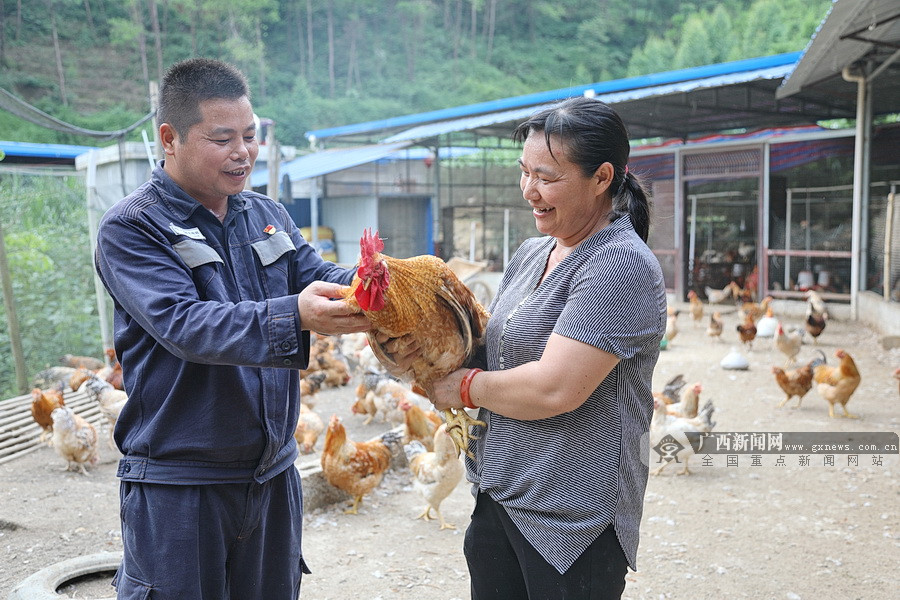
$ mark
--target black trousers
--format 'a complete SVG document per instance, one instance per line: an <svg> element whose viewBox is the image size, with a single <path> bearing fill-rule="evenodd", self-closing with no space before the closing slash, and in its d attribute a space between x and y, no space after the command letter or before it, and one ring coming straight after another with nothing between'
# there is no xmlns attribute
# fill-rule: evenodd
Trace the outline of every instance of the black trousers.
<svg viewBox="0 0 900 600"><path fill-rule="evenodd" d="M470 574L472 600L598 600L619 599L624 591L628 563L612 527L608 527L588 548L565 573L561 574L542 557L516 528L503 507L494 501L486 493L479 493L471 522L465 534L464 551Z"/></svg>

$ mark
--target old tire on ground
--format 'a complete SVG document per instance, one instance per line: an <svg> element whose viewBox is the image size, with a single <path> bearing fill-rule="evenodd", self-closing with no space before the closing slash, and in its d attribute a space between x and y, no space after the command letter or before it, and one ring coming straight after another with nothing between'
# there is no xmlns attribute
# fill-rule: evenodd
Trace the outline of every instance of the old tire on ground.
<svg viewBox="0 0 900 600"><path fill-rule="evenodd" d="M66 582L82 576L116 570L122 561L122 552L104 552L71 559L50 565L28 577L17 585L9 595L8 600L58 600L65 597L57 593L57 589Z"/></svg>

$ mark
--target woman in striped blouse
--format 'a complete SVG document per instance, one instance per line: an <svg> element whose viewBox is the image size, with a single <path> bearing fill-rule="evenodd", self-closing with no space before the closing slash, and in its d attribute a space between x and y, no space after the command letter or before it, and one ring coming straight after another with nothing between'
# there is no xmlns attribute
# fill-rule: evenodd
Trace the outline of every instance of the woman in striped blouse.
<svg viewBox="0 0 900 600"><path fill-rule="evenodd" d="M628 171L629 143L624 123L611 107L590 98L572 98L538 113L517 127L513 137L524 144L520 160L522 197L531 205L539 237L526 240L512 257L491 307L485 347L472 368L456 371L436 384L433 401L437 409L477 407L486 427L476 431L466 464L477 502L464 541L473 599L620 598L628 565L634 569L648 467L640 459L652 416L651 380L665 326L666 304L663 276L657 260L648 247L649 200L637 177Z"/></svg>

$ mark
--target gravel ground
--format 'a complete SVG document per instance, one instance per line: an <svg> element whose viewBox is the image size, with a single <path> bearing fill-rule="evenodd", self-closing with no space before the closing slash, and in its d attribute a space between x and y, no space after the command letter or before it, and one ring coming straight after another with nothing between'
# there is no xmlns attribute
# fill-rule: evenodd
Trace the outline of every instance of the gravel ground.
<svg viewBox="0 0 900 600"><path fill-rule="evenodd" d="M725 455L715 455L709 467L697 456L691 461L691 476L678 476L672 468L650 479L647 490L637 571L627 574L626 599L799 599L830 598L875 600L893 598L900 587L900 459L884 452L879 455L860 454L858 464L848 464L847 455L834 455L834 465L825 465L823 455L812 455L806 465L798 455L786 455L784 466L776 466L777 455L764 454L756 467L747 455L738 456L738 464L729 466ZM313 573L303 580L302 597L309 600L386 599L446 600L468 598L468 577L462 552L463 533L473 506L467 483L461 483L442 506L443 514L459 529L439 531L437 523L414 520L424 506L403 469L395 469L363 504L358 515L343 514L344 505L331 505L309 511L305 518L304 553ZM900 363L900 351L883 349L878 334L856 323L830 322L817 347L805 344L798 359L808 361L819 348L830 357L837 347L845 348L857 361L863 380L848 406L860 419L829 419L826 403L813 389L798 409L776 407L783 397L769 369L785 361L768 339L759 339L746 354L752 366L746 371L724 371L718 362L737 341L735 313L726 314L723 342L710 341L684 311L679 322L681 331L660 359L654 379L655 390L676 373L703 384L702 401L713 400L718 432L899 432L900 424L897 382L890 375ZM0 598L5 599L17 583L48 565L85 554L121 550L115 470L118 455L103 446L100 465L87 477L62 471L63 464L49 447L0 466ZM356 381L348 386L322 391L315 409L326 419L333 411L344 415L351 437L369 439L387 427L377 421L363 427L361 417L348 414ZM112 596L108 573L63 586L64 597L93 598ZM317 454L299 462L316 462Z"/></svg>

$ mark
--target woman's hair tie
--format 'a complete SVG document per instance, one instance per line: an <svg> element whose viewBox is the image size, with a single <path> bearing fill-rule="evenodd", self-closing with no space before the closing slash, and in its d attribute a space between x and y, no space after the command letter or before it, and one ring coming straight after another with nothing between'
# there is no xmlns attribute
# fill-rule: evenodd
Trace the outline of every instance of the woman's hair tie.
<svg viewBox="0 0 900 600"><path fill-rule="evenodd" d="M624 170L624 175L626 178L629 172L629 168L627 164L626 163Z"/></svg>

